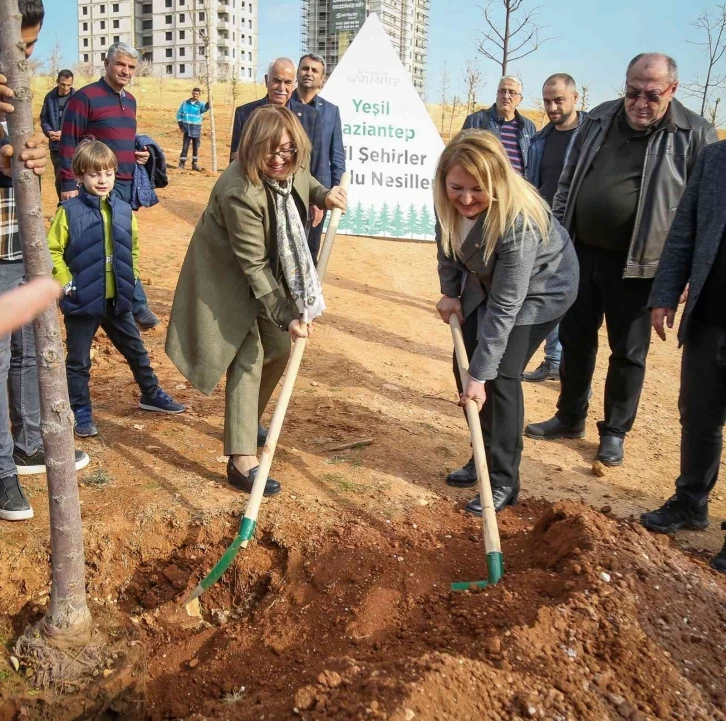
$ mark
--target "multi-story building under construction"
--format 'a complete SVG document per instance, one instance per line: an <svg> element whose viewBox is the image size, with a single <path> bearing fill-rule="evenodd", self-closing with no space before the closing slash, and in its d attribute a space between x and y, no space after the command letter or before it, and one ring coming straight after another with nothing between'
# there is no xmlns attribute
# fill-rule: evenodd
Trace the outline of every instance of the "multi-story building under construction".
<svg viewBox="0 0 726 721"><path fill-rule="evenodd" d="M301 52L314 52L326 58L327 71L330 75L357 32L357 23L349 30L342 30L340 24L335 19L336 9L340 7L352 8L359 7L362 21L371 11L377 14L390 38L396 51L422 97L425 91L430 0L302 0L301 29Z"/></svg>
<svg viewBox="0 0 726 721"><path fill-rule="evenodd" d="M139 49L145 71L158 77L181 78L197 78L204 74L208 58L213 77L221 79L235 77L246 82L255 82L257 61L257 0L78 0L78 45L79 63L93 67L94 72L100 72L109 46L115 42L126 42Z"/></svg>

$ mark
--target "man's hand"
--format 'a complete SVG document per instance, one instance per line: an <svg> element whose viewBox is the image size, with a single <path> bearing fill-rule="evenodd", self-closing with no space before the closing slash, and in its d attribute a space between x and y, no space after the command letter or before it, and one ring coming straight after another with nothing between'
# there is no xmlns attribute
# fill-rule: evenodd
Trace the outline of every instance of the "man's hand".
<svg viewBox="0 0 726 721"><path fill-rule="evenodd" d="M150 153L145 146L142 151L135 151L136 163L140 165L144 165L149 161Z"/></svg>
<svg viewBox="0 0 726 721"><path fill-rule="evenodd" d="M38 278L11 291L0 295L0 336L5 336L15 329L31 321L61 294L60 288L56 282L49 278Z"/></svg>
<svg viewBox="0 0 726 721"><path fill-rule="evenodd" d="M69 191L63 191L61 194L61 199L62 201L71 199L77 196L78 194L78 190L71 190Z"/></svg>
<svg viewBox="0 0 726 721"><path fill-rule="evenodd" d="M486 399L485 385L484 384L469 377L468 381L465 387L464 393L461 394L459 404L462 408L465 407L468 401L473 400L476 402L479 412L482 408Z"/></svg>
<svg viewBox="0 0 726 721"><path fill-rule="evenodd" d="M314 328L313 322L305 324L301 319L295 319L289 324L288 329L293 342L299 338L307 338L312 335Z"/></svg>
<svg viewBox="0 0 726 721"><path fill-rule="evenodd" d="M310 211L311 223L312 227L316 227L322 222L324 215L324 211L314 205L311 205L309 211Z"/></svg>
<svg viewBox="0 0 726 721"><path fill-rule="evenodd" d="M464 320L460 298L454 298L444 295L436 305L436 309L439 313L443 321L448 324L451 315L455 313L458 317L461 324L463 324Z"/></svg>
<svg viewBox="0 0 726 721"><path fill-rule="evenodd" d="M676 309L672 309L659 307L651 309L651 322L653 327L660 338L664 341L666 340L666 335L664 325L664 321L669 329L673 328Z"/></svg>
<svg viewBox="0 0 726 721"><path fill-rule="evenodd" d="M325 204L327 209L331 210L335 208L339 208L344 211L347 209L347 192L338 185L327 192L325 199Z"/></svg>
<svg viewBox="0 0 726 721"><path fill-rule="evenodd" d="M20 157L27 169L31 169L38 176L42 175L46 167L48 156L48 140L42 132L35 132L26 143L26 150L22 151ZM12 177L11 160L13 153L12 145L8 144L0 147L0 174Z"/></svg>
<svg viewBox="0 0 726 721"><path fill-rule="evenodd" d="M50 131L49 136L48 136L50 141L55 142L60 141L61 137L61 131Z"/></svg>
<svg viewBox="0 0 726 721"><path fill-rule="evenodd" d="M685 288L679 299L679 304L684 304L687 302L689 294L690 283L688 283Z"/></svg>

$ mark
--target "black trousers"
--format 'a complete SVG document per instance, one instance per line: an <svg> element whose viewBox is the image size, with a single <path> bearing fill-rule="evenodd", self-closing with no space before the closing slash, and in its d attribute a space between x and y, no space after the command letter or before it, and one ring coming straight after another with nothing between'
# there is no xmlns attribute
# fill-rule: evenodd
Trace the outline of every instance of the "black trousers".
<svg viewBox="0 0 726 721"><path fill-rule="evenodd" d="M709 494L717 482L722 450L724 424L726 420L726 329L704 325L693 320L683 349L679 403L681 430L681 462L680 475L676 483L676 494L690 505L699 506L707 505Z"/></svg>
<svg viewBox="0 0 726 721"><path fill-rule="evenodd" d="M308 245L312 256L313 262L317 265L318 258L320 250L323 228L328 211L324 211L323 219L319 225L315 227L310 227L307 238Z"/></svg>
<svg viewBox="0 0 726 721"><path fill-rule="evenodd" d="M519 469L523 445L522 434L524 422L524 403L522 389L522 374L533 355L546 337L558 325L560 317L549 322L535 325L515 326L511 331L506 349L501 361L496 378L485 383L486 399L480 414L491 487L511 488L519 486ZM472 312L464 322L462 332L467 353L471 359L477 345L477 312ZM454 355L454 372L459 392L463 390L456 360Z"/></svg>
<svg viewBox="0 0 726 721"><path fill-rule="evenodd" d="M183 139L183 145L180 157L180 161L184 162L187 159L189 146L191 141L193 156L193 163L197 163L200 142L200 138L191 137L185 133Z"/></svg>
<svg viewBox="0 0 726 721"><path fill-rule="evenodd" d="M55 178L55 188L60 202L61 194L60 159L59 150L55 150L51 148L50 153L51 161L53 166Z"/></svg>
<svg viewBox="0 0 726 721"><path fill-rule="evenodd" d="M587 416L589 405L588 398L598 350L598 332L605 318L609 345L611 351L605 387L604 421L597 422L600 436L614 436L622 438L631 430L635 419L642 390L651 335L650 313L647 304L652 285L652 279L626 279L622 278L624 263L624 256L584 246L578 246L580 273L578 296L575 302L564 316L559 331L562 354L560 369L561 388L557 416L563 423L573 426L583 423Z"/></svg>
<svg viewBox="0 0 726 721"><path fill-rule="evenodd" d="M106 312L103 316L64 316L67 337L66 342L67 351L66 364L67 378L71 407L74 411L81 407L91 405L91 400L89 386L91 363L90 353L92 341L99 327L103 329L113 344L126 359L143 394L153 396L159 387L157 378L151 366L148 355L131 312L115 315L109 303Z"/></svg>

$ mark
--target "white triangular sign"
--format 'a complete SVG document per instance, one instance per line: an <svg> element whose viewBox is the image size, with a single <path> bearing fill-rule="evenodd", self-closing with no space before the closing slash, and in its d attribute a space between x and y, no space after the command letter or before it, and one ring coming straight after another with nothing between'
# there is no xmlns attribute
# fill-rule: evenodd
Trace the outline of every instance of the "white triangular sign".
<svg viewBox="0 0 726 721"><path fill-rule="evenodd" d="M348 212L341 220L339 232L353 235L434 240L433 181L436 164L445 145L376 14L371 13L325 85L321 96L340 108L347 169L352 173Z"/></svg>

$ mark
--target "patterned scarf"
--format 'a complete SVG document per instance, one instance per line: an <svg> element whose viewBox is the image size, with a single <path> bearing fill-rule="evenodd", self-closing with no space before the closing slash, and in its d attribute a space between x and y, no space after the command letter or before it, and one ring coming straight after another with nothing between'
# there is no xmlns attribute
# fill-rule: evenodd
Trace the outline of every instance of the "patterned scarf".
<svg viewBox="0 0 726 721"><path fill-rule="evenodd" d="M291 177L281 183L272 179L264 178L264 183L273 191L277 224L278 257L287 286L304 322L310 322L322 314L326 308L321 286L306 239L305 230L292 194L293 179Z"/></svg>

